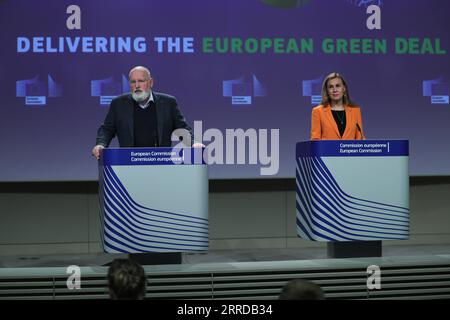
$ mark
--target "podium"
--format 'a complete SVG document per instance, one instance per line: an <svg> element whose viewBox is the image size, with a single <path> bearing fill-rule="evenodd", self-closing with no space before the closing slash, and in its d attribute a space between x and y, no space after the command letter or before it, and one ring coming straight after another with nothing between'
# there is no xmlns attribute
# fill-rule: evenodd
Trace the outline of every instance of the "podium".
<svg viewBox="0 0 450 320"><path fill-rule="evenodd" d="M146 148L126 148L112 149L107 148L103 150L99 163L99 193L101 213L101 239L104 252L111 253L183 252L208 250L209 244L208 195L208 175L207 166L203 161L203 149Z"/></svg>
<svg viewBox="0 0 450 320"><path fill-rule="evenodd" d="M381 256L381 240L403 240L409 238L409 183L408 162L409 148L407 140L323 140L317 141L298 142L296 146L296 221L298 237L313 241L327 241L328 257L335 258Z"/></svg>

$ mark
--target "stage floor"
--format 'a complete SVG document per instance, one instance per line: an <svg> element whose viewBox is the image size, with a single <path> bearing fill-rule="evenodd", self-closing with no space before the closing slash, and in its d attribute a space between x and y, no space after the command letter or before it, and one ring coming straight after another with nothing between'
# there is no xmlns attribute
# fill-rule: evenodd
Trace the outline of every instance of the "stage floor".
<svg viewBox="0 0 450 320"><path fill-rule="evenodd" d="M212 263L243 262L282 261L304 260L327 259L327 251L325 246L320 248L295 248L285 249L281 248L271 249L250 249L240 250L236 249L224 250L213 250L203 253L183 253L183 264ZM64 267L69 265L88 266L101 266L106 264L117 258L126 258L127 254L101 254L34 255L26 255L16 256L12 255L0 256L0 268L23 268L46 267ZM383 257L424 256L450 254L450 244L428 245L389 246L383 244Z"/></svg>

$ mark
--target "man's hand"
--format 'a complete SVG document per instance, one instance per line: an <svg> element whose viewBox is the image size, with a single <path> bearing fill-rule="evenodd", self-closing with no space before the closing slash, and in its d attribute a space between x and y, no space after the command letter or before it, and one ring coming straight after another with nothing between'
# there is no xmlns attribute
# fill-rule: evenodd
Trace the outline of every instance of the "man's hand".
<svg viewBox="0 0 450 320"><path fill-rule="evenodd" d="M98 161L99 159L101 150L105 148L103 145L96 145L92 150L92 154Z"/></svg>
<svg viewBox="0 0 450 320"><path fill-rule="evenodd" d="M206 147L204 144L200 143L195 143L191 146L194 148L202 148Z"/></svg>

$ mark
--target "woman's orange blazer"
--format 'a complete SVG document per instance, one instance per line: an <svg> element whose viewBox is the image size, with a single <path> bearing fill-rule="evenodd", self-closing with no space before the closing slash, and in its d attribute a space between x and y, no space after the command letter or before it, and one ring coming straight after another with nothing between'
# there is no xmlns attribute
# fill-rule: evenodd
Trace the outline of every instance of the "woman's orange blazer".
<svg viewBox="0 0 450 320"><path fill-rule="evenodd" d="M357 140L364 139L362 121L360 108L357 106L345 106L346 122L346 127L342 138L337 125L332 114L330 105L320 105L313 108L312 111L311 136L311 140Z"/></svg>

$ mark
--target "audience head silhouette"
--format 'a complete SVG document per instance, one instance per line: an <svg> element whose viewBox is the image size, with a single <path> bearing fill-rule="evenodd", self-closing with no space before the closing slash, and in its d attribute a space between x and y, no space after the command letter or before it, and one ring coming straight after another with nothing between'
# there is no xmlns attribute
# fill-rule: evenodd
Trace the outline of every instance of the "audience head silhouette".
<svg viewBox="0 0 450 320"><path fill-rule="evenodd" d="M145 297L146 285L146 278L144 268L137 262L130 259L115 259L111 264L109 268L107 277L108 279L109 294L111 299L118 300L141 300Z"/></svg>
<svg viewBox="0 0 450 320"><path fill-rule="evenodd" d="M278 299L283 300L324 300L324 294L322 289L317 285L309 281L301 279L295 279L288 282L283 288Z"/></svg>

